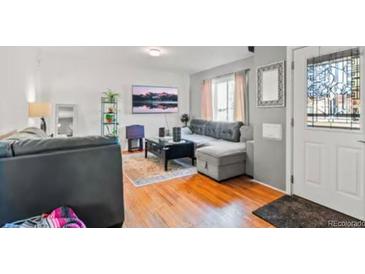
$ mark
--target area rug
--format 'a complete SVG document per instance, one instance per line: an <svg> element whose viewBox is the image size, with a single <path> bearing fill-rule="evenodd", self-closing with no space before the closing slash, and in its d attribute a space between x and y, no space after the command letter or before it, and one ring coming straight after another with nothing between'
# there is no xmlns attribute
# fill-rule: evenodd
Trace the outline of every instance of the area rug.
<svg viewBox="0 0 365 274"><path fill-rule="evenodd" d="M254 211L253 214L261 218L279 228L354 228L365 227L365 222L354 218L331 209L294 195L292 196L286 195Z"/></svg>
<svg viewBox="0 0 365 274"><path fill-rule="evenodd" d="M164 171L164 165L161 159L149 153L147 160L144 156L144 153L135 153L131 154L123 155L123 171L125 175L134 185L138 187L162 182L181 177L193 175L197 173L196 167L191 165L191 159L189 158L184 159L170 160L168 164L168 171Z"/></svg>

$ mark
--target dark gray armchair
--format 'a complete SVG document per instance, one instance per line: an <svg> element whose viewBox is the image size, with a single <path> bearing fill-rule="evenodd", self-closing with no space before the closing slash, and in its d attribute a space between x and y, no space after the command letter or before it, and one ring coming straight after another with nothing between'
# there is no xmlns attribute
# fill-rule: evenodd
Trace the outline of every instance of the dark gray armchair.
<svg viewBox="0 0 365 274"><path fill-rule="evenodd" d="M6 223L34 216L54 209L60 206L68 206L72 208L87 227L121 227L124 220L121 150L118 139L96 136L88 137L33 139L0 142L0 227Z"/></svg>

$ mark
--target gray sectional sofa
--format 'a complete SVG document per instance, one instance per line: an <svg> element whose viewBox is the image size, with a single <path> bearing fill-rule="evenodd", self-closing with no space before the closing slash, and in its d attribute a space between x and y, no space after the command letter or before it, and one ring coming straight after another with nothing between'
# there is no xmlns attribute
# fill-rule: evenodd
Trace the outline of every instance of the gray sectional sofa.
<svg viewBox="0 0 365 274"><path fill-rule="evenodd" d="M74 210L80 219L84 221L87 227L121 227L124 220L121 150L118 139L98 136L63 138L45 138L39 134L34 134L34 129L18 133L6 140L0 141L0 227L6 223L27 218L51 211L59 206L69 206Z"/></svg>
<svg viewBox="0 0 365 274"><path fill-rule="evenodd" d="M244 174L253 176L253 132L251 127L243 125L243 122L222 122L208 121L200 119L193 119L188 127L182 129L182 138L193 142L195 145L198 171L218 181L225 180L229 178Z"/></svg>

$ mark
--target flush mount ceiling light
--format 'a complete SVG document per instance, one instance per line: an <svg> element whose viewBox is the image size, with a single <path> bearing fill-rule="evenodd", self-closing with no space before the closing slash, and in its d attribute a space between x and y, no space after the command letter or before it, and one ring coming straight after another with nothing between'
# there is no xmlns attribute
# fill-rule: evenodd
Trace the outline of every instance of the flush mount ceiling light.
<svg viewBox="0 0 365 274"><path fill-rule="evenodd" d="M149 55L152 56L156 57L161 55L161 51L158 49L149 49Z"/></svg>

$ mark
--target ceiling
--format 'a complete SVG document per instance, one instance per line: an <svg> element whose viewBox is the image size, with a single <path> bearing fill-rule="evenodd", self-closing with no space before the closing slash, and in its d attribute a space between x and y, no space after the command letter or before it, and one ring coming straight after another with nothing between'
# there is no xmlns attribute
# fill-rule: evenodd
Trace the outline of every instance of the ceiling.
<svg viewBox="0 0 365 274"><path fill-rule="evenodd" d="M124 47L41 47L42 54L47 54L56 55L62 58L69 57L73 59L78 58L93 60L111 62L121 62L124 64L136 67L137 66L162 70L168 70L178 72L182 72L191 74L252 56L248 51L247 46L237 47L232 46L212 47L208 46L170 47L164 47L160 46L152 47ZM157 57L153 57L148 54L149 48L157 48L161 50L161 56Z"/></svg>

